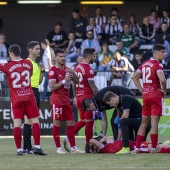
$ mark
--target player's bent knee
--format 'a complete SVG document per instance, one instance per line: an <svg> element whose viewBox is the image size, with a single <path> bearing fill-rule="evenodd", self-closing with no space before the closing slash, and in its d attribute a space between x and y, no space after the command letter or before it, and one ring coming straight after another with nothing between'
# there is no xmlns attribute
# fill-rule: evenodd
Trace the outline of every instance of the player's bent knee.
<svg viewBox="0 0 170 170"><path fill-rule="evenodd" d="M75 122L73 121L66 121L68 127L69 126L74 126Z"/></svg>
<svg viewBox="0 0 170 170"><path fill-rule="evenodd" d="M35 117L37 118L32 118L30 119L31 123L31 124L38 123L39 123L39 117Z"/></svg>
<svg viewBox="0 0 170 170"><path fill-rule="evenodd" d="M22 124L21 119L14 119L14 127L21 127Z"/></svg>

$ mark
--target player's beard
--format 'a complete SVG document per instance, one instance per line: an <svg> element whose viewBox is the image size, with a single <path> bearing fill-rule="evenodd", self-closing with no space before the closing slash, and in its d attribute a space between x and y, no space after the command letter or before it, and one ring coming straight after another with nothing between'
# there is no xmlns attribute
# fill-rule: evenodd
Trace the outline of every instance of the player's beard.
<svg viewBox="0 0 170 170"><path fill-rule="evenodd" d="M90 64L93 64L94 60L92 58L90 61Z"/></svg>

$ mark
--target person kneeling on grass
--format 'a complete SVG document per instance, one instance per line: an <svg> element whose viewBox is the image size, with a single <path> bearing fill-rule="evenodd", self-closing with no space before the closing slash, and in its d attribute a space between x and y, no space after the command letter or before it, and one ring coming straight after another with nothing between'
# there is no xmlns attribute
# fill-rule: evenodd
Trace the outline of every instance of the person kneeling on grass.
<svg viewBox="0 0 170 170"><path fill-rule="evenodd" d="M123 146L122 144L122 140L117 140L115 141L107 136L104 136L103 138L101 136L94 138L90 139L89 144L86 145L86 153L110 153L115 154L121 150ZM157 154L158 153L170 153L170 145L168 144L158 144L156 147ZM146 142L142 142L140 146L140 152L143 153L150 153L151 147L151 143L144 141ZM136 142L132 141L129 141L131 151L134 150Z"/></svg>

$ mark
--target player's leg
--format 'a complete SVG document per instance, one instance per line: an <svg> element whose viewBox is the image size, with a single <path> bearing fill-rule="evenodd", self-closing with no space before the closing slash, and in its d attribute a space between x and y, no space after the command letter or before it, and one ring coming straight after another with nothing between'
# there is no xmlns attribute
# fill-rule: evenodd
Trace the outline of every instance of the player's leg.
<svg viewBox="0 0 170 170"><path fill-rule="evenodd" d="M28 100L30 101L26 101L25 104L25 113L28 118L29 119L31 120L32 128L32 133L34 140L34 154L42 155L46 155L43 151L40 146L40 137L41 133L40 131L39 116L38 108L36 104L36 101L34 100Z"/></svg>
<svg viewBox="0 0 170 170"><path fill-rule="evenodd" d="M23 150L21 146L22 135L21 130L21 122L22 124L21 119L16 119L14 118L13 122L14 120L14 127L13 131L14 139L17 150L17 154L18 156L22 156L23 154Z"/></svg>
<svg viewBox="0 0 170 170"><path fill-rule="evenodd" d="M151 105L152 103L151 108L151 132L150 136L152 143L152 148L150 153L156 153L156 148L158 141L158 125L160 118L161 115L162 117L162 111L163 99L158 97L159 98L152 98L151 101Z"/></svg>
<svg viewBox="0 0 170 170"><path fill-rule="evenodd" d="M23 139L24 145L23 149L25 150L25 153L29 154L33 154L32 149L31 138L32 132L31 125L32 127L31 120L26 117L28 116L25 116L24 119L23 134Z"/></svg>
<svg viewBox="0 0 170 170"><path fill-rule="evenodd" d="M160 116L151 116L151 132L150 137L152 142L152 146L151 153L156 153L156 148L158 141L158 125L160 118Z"/></svg>
<svg viewBox="0 0 170 170"><path fill-rule="evenodd" d="M77 134L79 130L85 126L85 123L84 112L82 108L82 101L85 99L77 98L77 104L78 112L80 117L80 121L76 122L74 126L74 130L75 136Z"/></svg>

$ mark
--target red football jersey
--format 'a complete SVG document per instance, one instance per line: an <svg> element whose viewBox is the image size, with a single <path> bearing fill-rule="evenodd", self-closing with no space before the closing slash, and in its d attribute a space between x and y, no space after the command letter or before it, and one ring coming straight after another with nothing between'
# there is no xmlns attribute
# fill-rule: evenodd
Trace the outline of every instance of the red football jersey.
<svg viewBox="0 0 170 170"><path fill-rule="evenodd" d="M52 93L50 101L51 104L57 104L64 105L70 103L69 88L70 90L70 82L67 82L67 83L63 85L63 86L56 90L52 91ZM61 82L64 78L65 80L65 77L66 71L65 71L67 67L65 67L62 69L58 68L57 66L53 66L49 71L48 75L49 81L54 80L57 82L55 83Z"/></svg>
<svg viewBox="0 0 170 170"><path fill-rule="evenodd" d="M159 79L156 72L163 71L163 66L158 60L154 59L150 59L141 64L141 65L137 71L141 72L142 73L143 85L143 94L142 94L144 98L155 97L163 97L163 93L158 89L161 89L161 85Z"/></svg>
<svg viewBox="0 0 170 170"><path fill-rule="evenodd" d="M84 95L88 95L92 94L93 96L93 91L92 91L90 86L88 80L94 80L94 72L92 68L91 68L89 64L85 63L82 62L82 63L77 66L75 70L76 73L79 78L79 84L76 84L76 97L82 96Z"/></svg>
<svg viewBox="0 0 170 170"><path fill-rule="evenodd" d="M30 83L30 78L32 74L32 65L30 61L29 60L21 59L22 60L17 60L4 64L0 64L0 71L4 72L6 74L8 82L9 85L11 102L26 101L34 98L34 96Z"/></svg>

